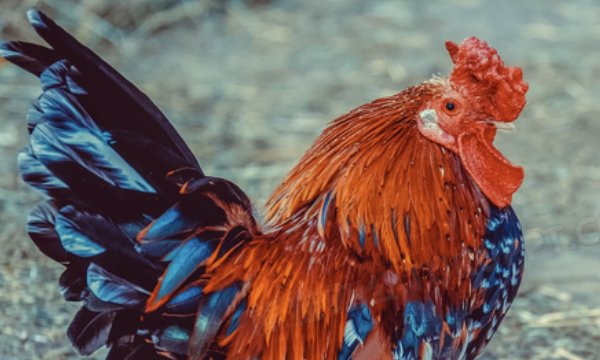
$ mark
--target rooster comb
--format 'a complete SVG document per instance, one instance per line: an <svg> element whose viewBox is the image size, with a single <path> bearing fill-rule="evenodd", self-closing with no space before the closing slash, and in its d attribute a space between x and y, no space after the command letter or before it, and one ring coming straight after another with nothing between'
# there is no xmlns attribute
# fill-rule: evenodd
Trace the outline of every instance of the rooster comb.
<svg viewBox="0 0 600 360"><path fill-rule="evenodd" d="M493 117L495 121L508 122L514 121L519 115L526 103L525 94L528 89L528 84L522 80L522 70L518 67L506 67L495 49L488 46L486 42L473 37L465 39L460 45L449 41L445 44L455 66L449 78L450 82L466 89L470 94L477 94L479 99L488 99L482 103L478 103L478 112L487 116Z"/></svg>

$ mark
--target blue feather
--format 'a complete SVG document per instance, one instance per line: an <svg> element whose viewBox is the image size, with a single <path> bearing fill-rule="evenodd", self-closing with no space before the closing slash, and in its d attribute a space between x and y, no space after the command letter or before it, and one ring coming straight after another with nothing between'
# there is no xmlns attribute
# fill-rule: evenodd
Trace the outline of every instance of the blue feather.
<svg viewBox="0 0 600 360"><path fill-rule="evenodd" d="M452 336L455 337L460 336L460 334L463 329L463 325L467 314L463 311L452 308L451 307L446 315L446 323L450 330Z"/></svg>
<svg viewBox="0 0 600 360"><path fill-rule="evenodd" d="M69 65L66 60L62 60L56 62L50 66L43 72L40 75L40 80L42 87L43 92L47 90L65 85L65 78L69 70Z"/></svg>
<svg viewBox="0 0 600 360"><path fill-rule="evenodd" d="M121 228L99 214L90 214L75 206L69 205L62 208L56 218L56 228L64 248L68 251L88 261L92 261L114 275L133 283L147 290L153 289L156 285L156 279L163 270L163 266L153 262L138 253L135 249L135 241L127 236Z"/></svg>
<svg viewBox="0 0 600 360"><path fill-rule="evenodd" d="M323 202L320 212L319 222L320 222L319 226L323 229L325 229L325 227L329 211L329 207L332 195L331 191L326 194L325 200Z"/></svg>
<svg viewBox="0 0 600 360"><path fill-rule="evenodd" d="M87 273L87 285L91 292L100 300L106 302L127 306L142 306L149 296L149 292L133 284L110 273L96 264L92 263L88 268Z"/></svg>
<svg viewBox="0 0 600 360"><path fill-rule="evenodd" d="M444 318L436 313L435 305L430 300L424 303L419 301L413 301L407 303L404 309L404 321L403 319L404 328L402 338L397 342L394 356L396 359L411 360L416 360L422 343L429 343L441 335L444 322Z"/></svg>
<svg viewBox="0 0 600 360"><path fill-rule="evenodd" d="M494 331L515 297L520 283L520 275L524 260L522 232L519 222L512 208L508 207L500 209L491 205L486 225L486 232L484 236L484 243L487 253L487 257L492 260L477 273L473 275L472 281L474 289L484 290L484 301L482 306L473 310L466 320L471 329L479 329L479 335L468 344L467 352L471 354L473 350L482 348L489 340Z"/></svg>
<svg viewBox="0 0 600 360"><path fill-rule="evenodd" d="M62 198L70 196L71 191L65 183L50 172L32 153L30 147L27 147L19 153L17 160L20 174L24 181L29 185L33 187L47 196L55 198Z"/></svg>
<svg viewBox="0 0 600 360"><path fill-rule="evenodd" d="M80 104L78 100L72 94L68 93L65 89L53 87L46 90L38 100L35 109L40 111L44 119L49 122L58 129L66 129L75 127L84 128L96 135L101 134L101 130L94 122Z"/></svg>
<svg viewBox="0 0 600 360"><path fill-rule="evenodd" d="M155 338L154 343L160 348L169 349L170 352L174 352L178 354L185 354L187 351L189 341L191 334L189 330L180 326L173 325L167 327L160 333L153 338Z"/></svg>
<svg viewBox="0 0 600 360"><path fill-rule="evenodd" d="M365 248L364 247L364 246L366 239L366 232L365 225L361 223L359 225L359 240L361 247Z"/></svg>
<svg viewBox="0 0 600 360"><path fill-rule="evenodd" d="M372 224L371 227L373 238L374 243L375 247L379 248L377 233L376 228L374 224Z"/></svg>
<svg viewBox="0 0 600 360"><path fill-rule="evenodd" d="M77 256L85 258L102 254L105 250L105 248L93 241L86 235L82 231L80 227L71 219L60 213L56 217L56 223L55 227L64 249L69 252Z"/></svg>
<svg viewBox="0 0 600 360"><path fill-rule="evenodd" d="M87 91L81 87L77 80L72 77L82 77L79 71L65 60L61 60L56 62L50 66L43 72L40 75L40 80L42 85L42 89L45 91L52 88L59 87L65 88L68 92L77 96L88 95Z"/></svg>
<svg viewBox="0 0 600 360"><path fill-rule="evenodd" d="M206 353L222 323L229 307L237 294L242 287L236 284L224 289L208 295L206 299L199 309L194 328L193 336L191 336L188 353L188 358L193 359L201 359Z"/></svg>
<svg viewBox="0 0 600 360"><path fill-rule="evenodd" d="M106 344L111 330L112 324L116 314L115 312L95 312L88 310L84 307L76 314L67 331L67 335L80 354L87 356Z"/></svg>
<svg viewBox="0 0 600 360"><path fill-rule="evenodd" d="M36 126L46 121L44 118L38 103L36 100L28 110L26 118L27 118L28 130L31 133Z"/></svg>
<svg viewBox="0 0 600 360"><path fill-rule="evenodd" d="M46 255L58 262L65 264L69 262L69 256L63 247L55 228L55 219L57 210L53 202L49 201L40 204L30 213L27 219L27 230L30 236L38 248Z"/></svg>
<svg viewBox="0 0 600 360"><path fill-rule="evenodd" d="M54 132L50 124L46 123L41 123L36 126L31 135L30 140L30 148L33 155L46 167L51 163L69 162L71 159L62 147L61 143Z"/></svg>
<svg viewBox="0 0 600 360"><path fill-rule="evenodd" d="M171 239L180 238L184 235L203 227L216 225L227 226L228 220L226 210L214 201L211 197L211 194L220 199L226 195L222 192L210 193L199 192L187 195L185 199L177 203L163 213L159 218L155 220L147 230L143 237L143 241L152 241L164 239ZM221 230L219 235L213 237L222 237L224 234Z"/></svg>
<svg viewBox="0 0 600 360"><path fill-rule="evenodd" d="M182 240L162 240L162 241L143 243L137 245L137 248L144 254L151 257L162 258L176 249L182 244ZM164 261L171 261L172 259L164 259Z"/></svg>
<svg viewBox="0 0 600 360"><path fill-rule="evenodd" d="M231 319L226 333L226 337L230 336L238 327L239 326L239 322L241 315L245 312L247 308L247 304L246 301L242 301L238 306Z"/></svg>
<svg viewBox="0 0 600 360"><path fill-rule="evenodd" d="M344 339L342 347L338 353L338 360L349 360L353 352L355 351L359 344L363 344L367 336L373 328L373 322L371 313L367 304L363 304L360 306L354 306L350 308L347 317L347 322L344 333Z"/></svg>
<svg viewBox="0 0 600 360"><path fill-rule="evenodd" d="M41 117L47 121L34 127L31 136L33 154L46 166L51 162L72 161L85 167L92 173L114 186L124 189L134 190L147 193L156 193L152 186L131 167L109 144L110 140L78 105L77 100L71 95L62 90L53 88L46 91L38 101L38 105Z"/></svg>
<svg viewBox="0 0 600 360"><path fill-rule="evenodd" d="M77 80L74 79L74 76L81 77L80 72L75 67L71 66L68 73L67 73L65 78L66 82L65 83L69 92L70 93L79 96L84 96L89 94L80 84Z"/></svg>
<svg viewBox="0 0 600 360"><path fill-rule="evenodd" d="M177 289L199 266L203 262L215 251L216 241L209 241L198 238L192 238L183 244L165 272L161 286L158 292L157 302Z"/></svg>
<svg viewBox="0 0 600 360"><path fill-rule="evenodd" d="M203 287L199 286L188 286L179 291L180 292L176 295L164 305L164 309L165 313L170 315L174 314L179 315L195 315L198 309L199 304L201 299L203 295Z"/></svg>
<svg viewBox="0 0 600 360"><path fill-rule="evenodd" d="M166 262L172 262L177 256L181 250L183 245L183 242L179 241L179 245L177 247L173 247L164 257L162 260ZM159 242L162 242L166 240L163 240Z"/></svg>
<svg viewBox="0 0 600 360"><path fill-rule="evenodd" d="M183 215L180 209L182 203L177 203L166 211L157 219L153 223L147 230L142 240L145 241L149 241L165 239L191 230L195 228L198 222L197 219L192 218Z"/></svg>

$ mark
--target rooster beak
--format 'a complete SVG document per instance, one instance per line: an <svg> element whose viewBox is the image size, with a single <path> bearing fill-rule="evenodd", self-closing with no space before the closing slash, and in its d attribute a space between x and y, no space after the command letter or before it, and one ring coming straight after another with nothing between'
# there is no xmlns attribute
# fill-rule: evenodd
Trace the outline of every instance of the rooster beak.
<svg viewBox="0 0 600 360"><path fill-rule="evenodd" d="M500 131L505 132L514 132L516 128L516 126L512 123L507 122L495 121L491 119L486 119L485 121L488 125L493 127Z"/></svg>

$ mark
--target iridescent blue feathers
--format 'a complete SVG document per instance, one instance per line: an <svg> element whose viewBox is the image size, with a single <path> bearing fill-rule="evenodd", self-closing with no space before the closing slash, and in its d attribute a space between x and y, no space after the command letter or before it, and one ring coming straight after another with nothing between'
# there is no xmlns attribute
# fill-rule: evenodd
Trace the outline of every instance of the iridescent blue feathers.
<svg viewBox="0 0 600 360"><path fill-rule="evenodd" d="M406 304L402 312L403 318L393 356L397 360L420 360L421 351L425 351L424 359L474 359L492 337L515 297L521 280L524 255L521 227L513 210L509 207L501 209L491 205L484 238L488 262L478 271L471 275L472 292L483 292L484 301L478 306L465 311L461 308L449 308L442 314L431 301L413 301ZM464 339L457 344L455 339Z"/></svg>
<svg viewBox="0 0 600 360"><path fill-rule="evenodd" d="M27 114L30 143L19 155L19 167L23 180L50 199L37 207L28 218L28 232L40 250L66 267L59 283L65 300L84 302L67 331L68 337L81 354L88 355L105 345L111 348L107 359L183 359L191 352L199 358L210 351L218 331L234 330L229 319L242 313L231 306L240 289L239 284L214 293L204 293L201 282L204 262L211 256L221 256L253 237L248 227L254 226L250 202L241 190L227 181L205 177L194 156L164 116L148 98L112 68L41 13L32 10L27 15L36 30L53 48L18 42L0 44L0 55L40 78L43 92ZM228 218L227 211L232 207L247 213L245 225ZM196 340L194 348L189 348L190 337Z"/></svg>

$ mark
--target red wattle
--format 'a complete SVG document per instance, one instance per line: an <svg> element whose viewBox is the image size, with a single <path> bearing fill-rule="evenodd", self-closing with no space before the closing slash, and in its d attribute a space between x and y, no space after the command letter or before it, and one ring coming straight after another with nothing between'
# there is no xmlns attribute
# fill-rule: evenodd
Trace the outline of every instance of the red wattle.
<svg viewBox="0 0 600 360"><path fill-rule="evenodd" d="M484 194L498 207L504 207L510 205L513 193L520 187L524 177L524 172L522 167L513 165L494 147L489 139L489 134L486 136L483 129L479 128L474 132L463 133L458 138L458 145L459 155L467 171Z"/></svg>

